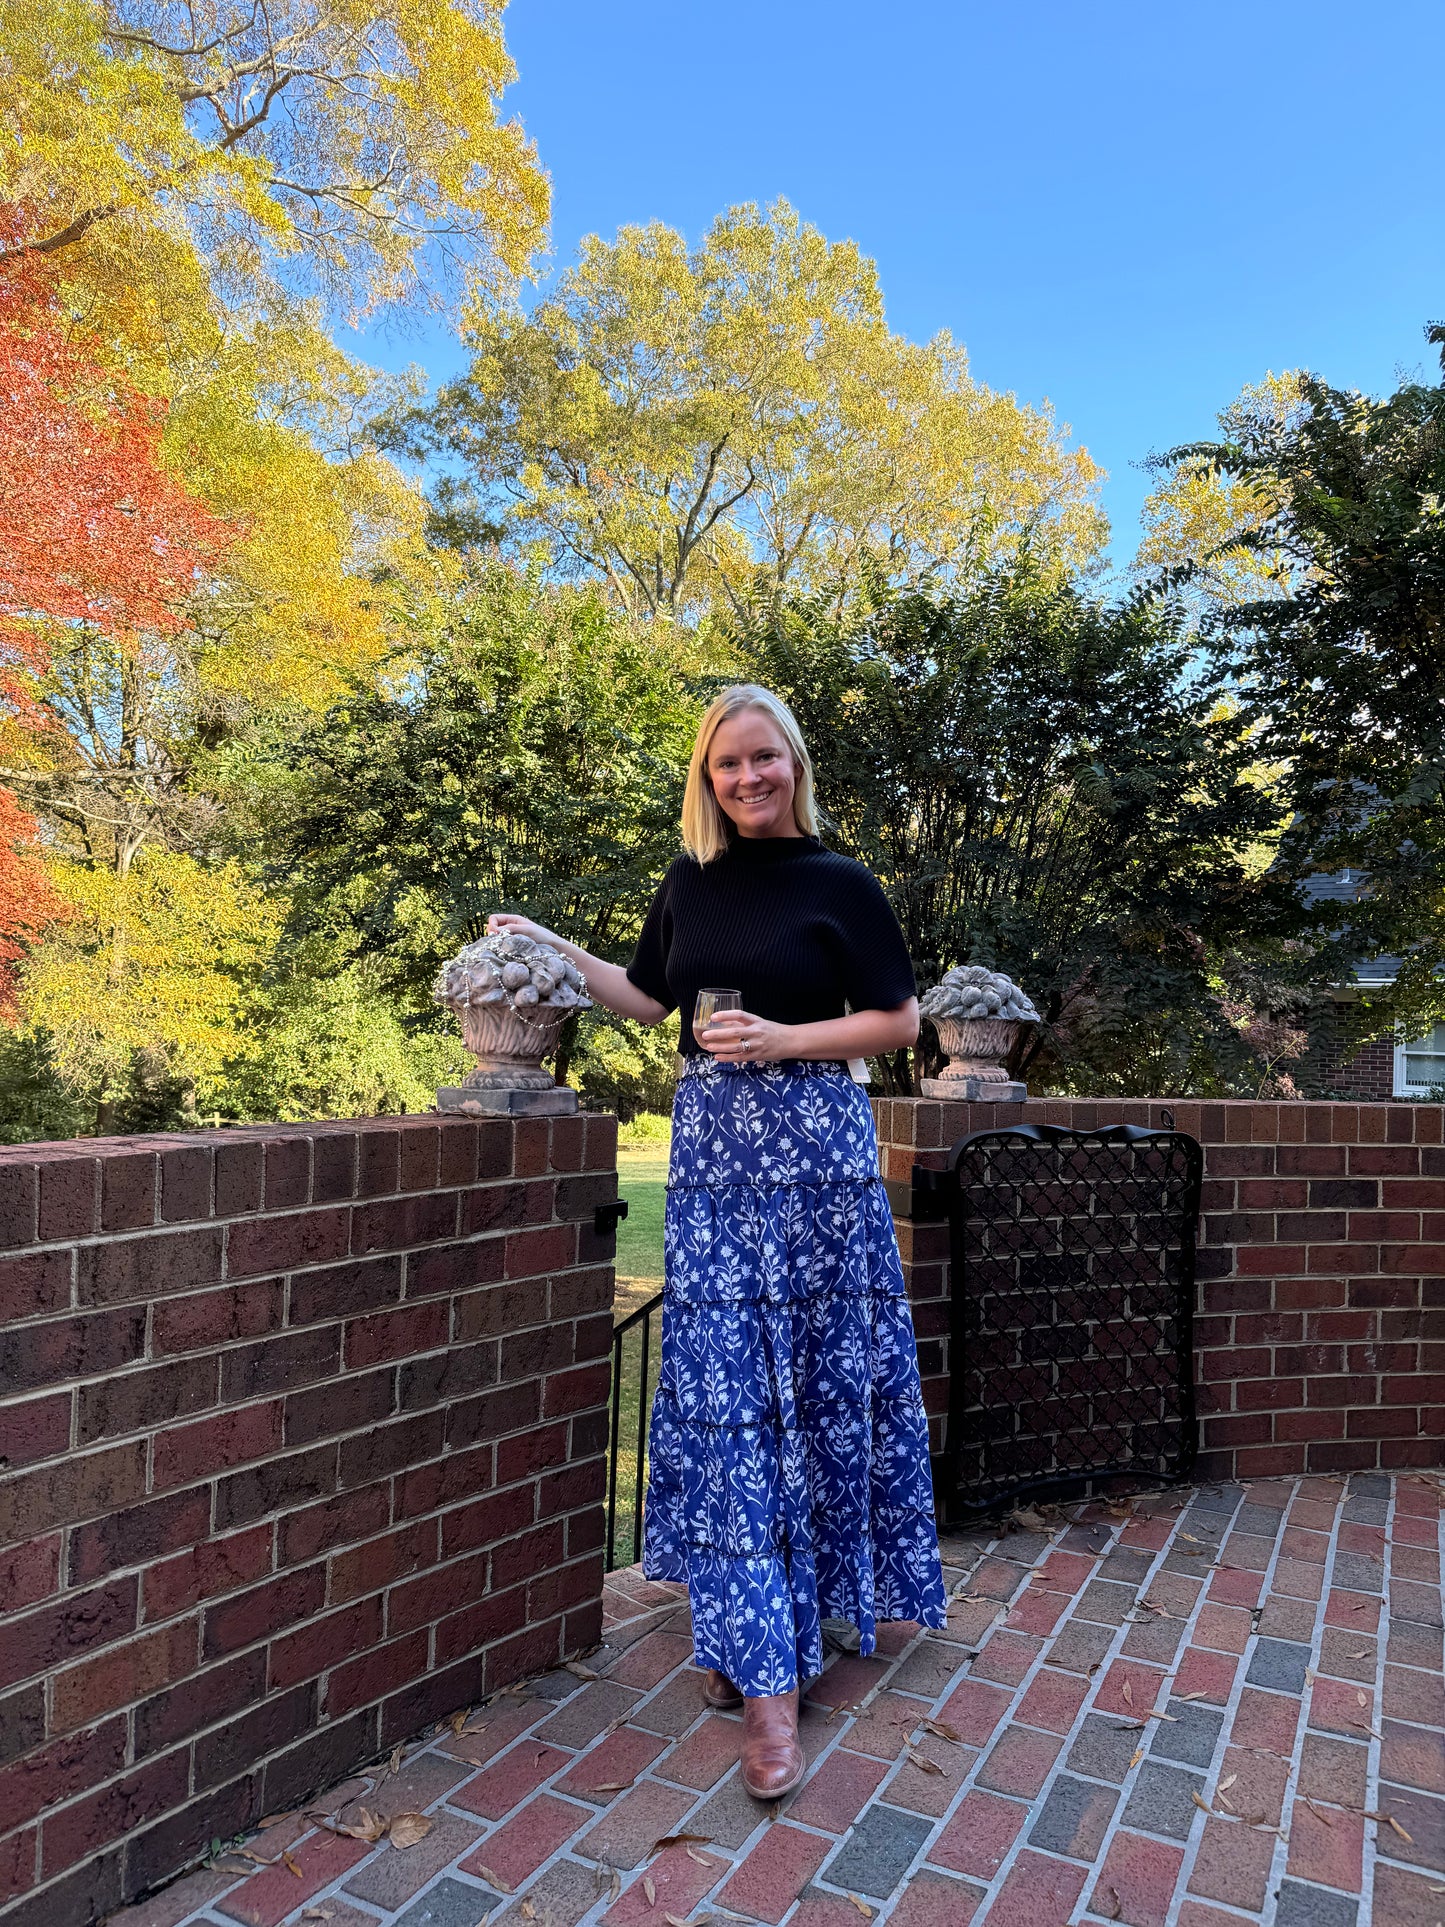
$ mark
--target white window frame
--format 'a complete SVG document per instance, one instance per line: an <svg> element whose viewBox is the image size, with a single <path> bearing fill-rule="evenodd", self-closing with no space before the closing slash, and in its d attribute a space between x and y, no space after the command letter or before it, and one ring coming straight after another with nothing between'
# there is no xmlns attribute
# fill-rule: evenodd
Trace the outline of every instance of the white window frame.
<svg viewBox="0 0 1445 1927"><path fill-rule="evenodd" d="M1428 1087L1408 1084L1406 1080L1407 1052L1415 1049L1429 1040L1422 1038L1407 1040L1400 1036L1394 1046L1393 1094L1397 1098L1412 1098L1420 1102L1428 1101L1423 1094ZM1436 1025L1435 1029L1441 1029L1445 1027Z"/></svg>

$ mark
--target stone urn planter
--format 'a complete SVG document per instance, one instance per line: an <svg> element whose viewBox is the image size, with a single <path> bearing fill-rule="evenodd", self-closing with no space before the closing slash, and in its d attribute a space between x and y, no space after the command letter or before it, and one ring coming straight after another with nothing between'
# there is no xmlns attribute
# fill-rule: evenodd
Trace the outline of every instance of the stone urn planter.
<svg viewBox="0 0 1445 1927"><path fill-rule="evenodd" d="M476 1115L499 1112L515 1114L563 1114L578 1110L577 1092L556 1083L541 1061L555 1050L562 1027L575 1012L592 1007L581 972L554 948L508 931L467 946L443 966L433 992L434 1001L458 1012L465 1044L478 1061L461 1086L439 1089L436 1100L439 1111Z"/></svg>
<svg viewBox="0 0 1445 1927"><path fill-rule="evenodd" d="M939 1077L922 1079L923 1095L975 1101L1014 1102L1027 1098L1026 1085L1009 1077L1005 1064L1025 1024L1039 1022L1039 1014L1025 993L1006 976L974 964L952 968L920 1001L920 1014L931 1021L948 1061Z"/></svg>

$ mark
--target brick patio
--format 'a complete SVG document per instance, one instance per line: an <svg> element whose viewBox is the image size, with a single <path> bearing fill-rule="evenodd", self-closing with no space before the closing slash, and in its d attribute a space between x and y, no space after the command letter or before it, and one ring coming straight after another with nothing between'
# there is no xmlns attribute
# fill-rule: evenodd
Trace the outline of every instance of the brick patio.
<svg viewBox="0 0 1445 1927"><path fill-rule="evenodd" d="M1118 1920L1132 1927L1432 1927L1445 1920L1445 1701L1440 1574L1441 1477L1366 1473L1222 1486L1065 1509L998 1538L983 1532L946 1541L952 1602L946 1633L893 1626L873 1659L838 1652L810 1693L802 1725L810 1776L779 1812L756 1805L738 1785L739 1720L704 1710L689 1654L686 1600L630 1571L612 1576L604 1644L584 1668L554 1672L511 1690L408 1751L398 1770L348 1782L310 1810L355 1822L363 1805L383 1815L424 1810L432 1831L405 1852L336 1834L288 1815L203 1872L114 1917L114 1927L477 1927L632 1927L738 1919L797 1927L856 1927L866 1917L904 1927L1075 1927Z"/></svg>

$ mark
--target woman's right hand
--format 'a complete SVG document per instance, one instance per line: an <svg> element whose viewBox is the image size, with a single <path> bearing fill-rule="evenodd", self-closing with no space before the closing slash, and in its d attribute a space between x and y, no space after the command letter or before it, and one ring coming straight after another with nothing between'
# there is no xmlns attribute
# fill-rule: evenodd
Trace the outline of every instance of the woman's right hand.
<svg viewBox="0 0 1445 1927"><path fill-rule="evenodd" d="M505 932L527 937L537 942L557 946L561 940L551 931L531 920L513 913L491 913L487 921L487 934L491 935Z"/></svg>

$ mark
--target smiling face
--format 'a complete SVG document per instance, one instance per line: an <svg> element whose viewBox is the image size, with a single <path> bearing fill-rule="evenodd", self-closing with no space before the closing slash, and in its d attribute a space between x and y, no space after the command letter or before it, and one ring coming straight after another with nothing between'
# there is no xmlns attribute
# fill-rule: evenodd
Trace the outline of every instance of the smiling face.
<svg viewBox="0 0 1445 1927"><path fill-rule="evenodd" d="M793 806L797 775L790 748L774 720L762 709L744 708L722 722L713 735L707 754L707 769L718 804L742 836L756 838L798 836Z"/></svg>

